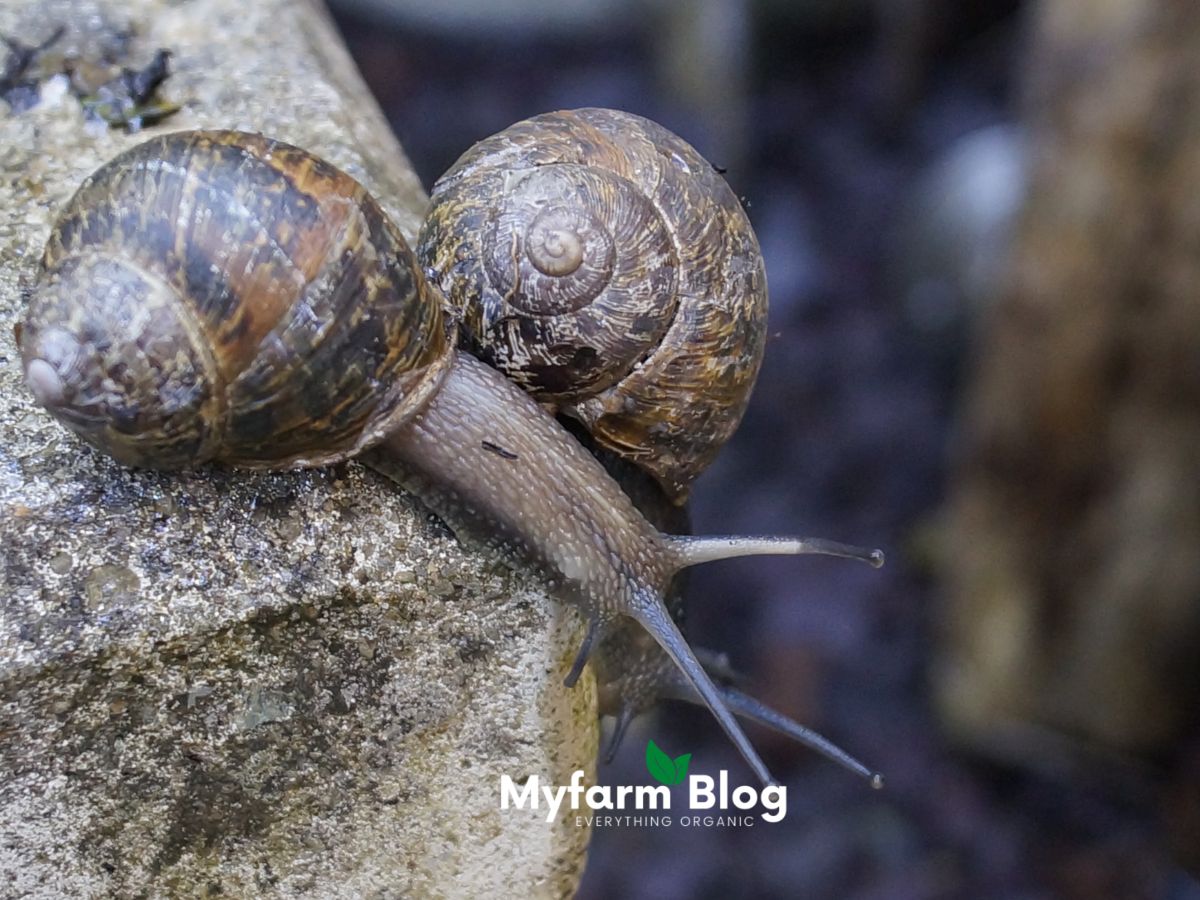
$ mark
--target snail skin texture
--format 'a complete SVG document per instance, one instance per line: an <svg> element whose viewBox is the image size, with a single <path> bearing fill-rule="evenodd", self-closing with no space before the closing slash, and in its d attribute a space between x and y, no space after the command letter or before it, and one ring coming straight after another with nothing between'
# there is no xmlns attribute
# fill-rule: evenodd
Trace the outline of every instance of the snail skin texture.
<svg viewBox="0 0 1200 900"><path fill-rule="evenodd" d="M88 178L65 207L50 236L18 339L27 385L40 404L85 440L128 465L175 468L215 461L246 467L299 467L341 460L369 447L460 535L486 545L511 565L535 570L555 596L577 608L591 624L568 681L576 680L595 642L618 623L634 619L670 657L694 697L708 705L761 781L772 778L739 726L724 695L687 644L662 599L676 571L699 562L747 554L820 552L881 562L881 555L822 541L778 538L702 538L667 536L651 526L597 460L533 399L497 371L454 347L440 292L427 282L413 254L376 203L352 177L296 147L248 133L218 131L166 134L124 152Z"/></svg>

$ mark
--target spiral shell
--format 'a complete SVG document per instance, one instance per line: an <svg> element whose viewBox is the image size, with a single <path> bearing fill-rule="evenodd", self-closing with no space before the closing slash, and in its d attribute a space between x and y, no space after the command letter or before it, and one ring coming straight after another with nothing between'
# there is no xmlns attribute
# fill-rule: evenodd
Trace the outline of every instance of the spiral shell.
<svg viewBox="0 0 1200 900"><path fill-rule="evenodd" d="M418 407L435 388L452 354L438 297L430 296L412 252L364 188L342 171L291 145L240 132L182 132L148 141L118 156L87 179L63 210L49 240L20 340L27 382L41 403L83 437L127 464L172 468L216 459L242 466L318 465L338 460L373 442Z"/></svg>
<svg viewBox="0 0 1200 900"><path fill-rule="evenodd" d="M742 207L728 185L692 147L659 125L629 113L598 108L542 114L477 143L436 183L418 247L418 258L461 318L467 347L545 402L583 423L598 443L649 471L678 503L738 425L760 366L765 336L766 278L758 242Z"/></svg>

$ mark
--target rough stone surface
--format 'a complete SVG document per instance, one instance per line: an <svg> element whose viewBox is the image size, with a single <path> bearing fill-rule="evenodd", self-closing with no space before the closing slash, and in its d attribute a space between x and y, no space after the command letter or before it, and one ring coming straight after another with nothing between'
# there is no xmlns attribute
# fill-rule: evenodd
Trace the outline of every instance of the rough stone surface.
<svg viewBox="0 0 1200 900"><path fill-rule="evenodd" d="M358 463L310 472L253 474L212 469L182 474L127 470L84 446L38 410L22 386L11 329L55 212L85 174L141 137L86 124L75 100L49 84L38 107L18 114L0 107L0 626L0 896L306 896L339 897L562 895L574 890L588 837L568 815L548 826L542 814L499 810L498 778L536 774L561 784L576 767L592 772L596 738L595 692L589 675L574 692L560 685L581 634L575 617L556 608L530 583L463 549L430 513ZM60 48L85 47L132 26L127 65L142 66L159 46L172 49L174 73L162 93L184 109L151 132L203 126L258 129L319 152L363 181L411 238L426 198L321 11L302 2L141 1L132 3L10 3L0 8L0 32L37 44L60 22L69 26Z"/></svg>

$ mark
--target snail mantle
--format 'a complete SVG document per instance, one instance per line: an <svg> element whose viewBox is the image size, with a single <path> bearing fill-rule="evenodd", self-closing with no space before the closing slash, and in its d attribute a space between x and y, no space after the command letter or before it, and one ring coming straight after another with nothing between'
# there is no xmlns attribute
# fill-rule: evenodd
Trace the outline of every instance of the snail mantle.
<svg viewBox="0 0 1200 900"><path fill-rule="evenodd" d="M591 676L573 691L561 686L582 634L577 619L549 602L532 584L464 549L436 519L382 477L357 464L294 473L234 472L212 467L182 474L131 470L89 449L38 410L22 384L12 329L55 214L88 171L143 137L87 130L77 106L47 101L17 115L0 108L0 504L0 769L0 881L21 897L219 892L229 896L362 896L514 893L566 895L577 884L588 834L571 823L541 831L505 818L495 799L499 778L539 771L559 781L594 764L597 718ZM252 124L329 157L367 183L402 229L418 219L425 199L319 9L304 4L203 0L182 4L8 4L0 9L0 33L30 36L50 18L71 23L63 43L98 39L76 29L137 24L134 51L167 46L173 51L172 94L190 101L170 122L170 129Z"/></svg>

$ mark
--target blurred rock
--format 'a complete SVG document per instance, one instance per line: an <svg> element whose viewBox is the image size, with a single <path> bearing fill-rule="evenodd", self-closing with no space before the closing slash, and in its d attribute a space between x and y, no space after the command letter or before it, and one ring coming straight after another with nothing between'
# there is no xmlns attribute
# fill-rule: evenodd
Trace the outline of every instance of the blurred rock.
<svg viewBox="0 0 1200 900"><path fill-rule="evenodd" d="M1032 166L1028 203L1015 242L1010 287L984 323L981 350L966 408L965 439L950 502L950 551L945 560L948 617L936 686L943 713L960 737L1025 761L1040 754L1029 734L1045 731L1108 750L1161 755L1200 724L1200 383L1200 252L1200 69L1200 6L1158 1L1131 4L1053 0L1041 6L1026 75Z"/></svg>
<svg viewBox="0 0 1200 900"><path fill-rule="evenodd" d="M595 691L589 675L574 692L561 685L580 636L578 624L531 585L462 548L424 509L360 464L300 473L162 473L127 470L79 443L37 409L22 384L11 331L55 212L87 172L142 137L88 125L72 97L42 90L40 103L21 113L0 112L0 507L0 769L0 894L25 897L104 896L370 897L570 893L580 877L588 834L565 816L555 825L499 809L498 778L540 773L559 784L577 767L592 772L596 741ZM257 129L316 151L361 179L411 238L422 212L425 195L318 6L217 0L74 3L59 1L0 6L0 33L35 43L63 22L63 52L96 45L97 34L121 35L133 65L168 47L174 72L161 91L184 108L152 132L204 126Z"/></svg>

